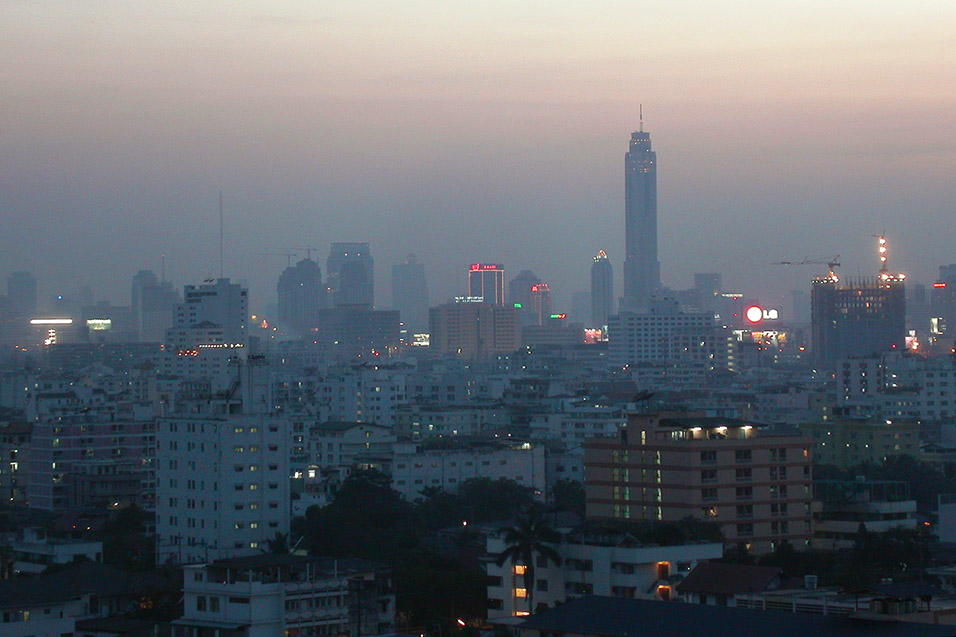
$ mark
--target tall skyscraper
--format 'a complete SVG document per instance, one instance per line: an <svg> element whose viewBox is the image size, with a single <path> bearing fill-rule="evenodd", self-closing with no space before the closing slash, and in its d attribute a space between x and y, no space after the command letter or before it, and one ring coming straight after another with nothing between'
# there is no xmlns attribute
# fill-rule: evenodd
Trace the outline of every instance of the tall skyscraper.
<svg viewBox="0 0 956 637"><path fill-rule="evenodd" d="M656 153L651 150L650 134L643 131L643 121L640 130L632 133L629 150L625 156L625 248L623 309L634 311L647 310L652 298L661 285L657 235L657 172Z"/></svg>
<svg viewBox="0 0 956 637"><path fill-rule="evenodd" d="M410 254L405 263L392 266L392 307L399 311L401 318L410 333L427 331L429 318L428 311L428 296L424 265L418 261L414 254Z"/></svg>
<svg viewBox="0 0 956 637"><path fill-rule="evenodd" d="M469 289L468 296L476 298L480 297L487 303L501 307L505 304L504 285L504 268L502 264L475 263L470 265L468 276L468 285Z"/></svg>
<svg viewBox="0 0 956 637"><path fill-rule="evenodd" d="M374 306L374 265L368 242L339 242L332 244L327 263L327 275L328 285L332 292L332 300L334 306L362 304Z"/></svg>
<svg viewBox="0 0 956 637"><path fill-rule="evenodd" d="M613 268L605 250L599 250L598 254L594 257L591 269L591 327L599 327L607 325L607 317L613 313L613 301L614 297L613 286Z"/></svg>
<svg viewBox="0 0 956 637"><path fill-rule="evenodd" d="M307 331L316 325L318 310L328 307L327 289L322 282L320 264L308 258L299 261L295 266L287 267L279 277L277 288L279 320L290 326L301 334Z"/></svg>
<svg viewBox="0 0 956 637"><path fill-rule="evenodd" d="M214 346L244 347L248 344L249 328L248 291L237 283L231 283L227 277L215 280L209 280L200 285L186 285L184 289L184 301L176 310L173 327L167 332L167 346L173 352Z"/></svg>

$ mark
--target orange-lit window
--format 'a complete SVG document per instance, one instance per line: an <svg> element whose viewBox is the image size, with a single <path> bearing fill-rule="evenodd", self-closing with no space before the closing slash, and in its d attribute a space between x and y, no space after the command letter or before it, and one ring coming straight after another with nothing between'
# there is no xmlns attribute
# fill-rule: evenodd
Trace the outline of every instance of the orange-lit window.
<svg viewBox="0 0 956 637"><path fill-rule="evenodd" d="M671 590L670 586L659 586L657 589L657 593L660 598L665 601L669 601L671 598Z"/></svg>
<svg viewBox="0 0 956 637"><path fill-rule="evenodd" d="M527 566L523 565L515 565L514 568L514 574L518 575L522 575L525 574Z"/></svg>
<svg viewBox="0 0 956 637"><path fill-rule="evenodd" d="M657 578L662 580L670 578L670 563L665 561L666 562L658 562L657 567L658 575L657 573Z"/></svg>
<svg viewBox="0 0 956 637"><path fill-rule="evenodd" d="M527 590L524 588L515 588L514 591L514 596L517 598L526 598L527 596Z"/></svg>

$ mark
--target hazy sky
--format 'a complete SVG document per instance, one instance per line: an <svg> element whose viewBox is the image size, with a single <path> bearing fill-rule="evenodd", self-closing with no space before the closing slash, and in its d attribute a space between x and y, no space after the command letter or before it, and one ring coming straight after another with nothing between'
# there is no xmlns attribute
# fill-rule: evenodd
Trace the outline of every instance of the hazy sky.
<svg viewBox="0 0 956 637"><path fill-rule="evenodd" d="M159 269L161 253L167 254L167 275L180 286L218 273L218 190L225 191L226 274L250 281L254 305L272 301L285 257L261 254L315 245L323 270L331 241L370 241L377 268L377 300L389 303L391 266L413 251L425 262L433 304L461 291L466 263L482 260L504 262L510 277L527 267L550 283L565 306L574 290L587 289L590 256L602 247L610 253L620 288L623 250L623 156L641 104L658 158L661 274L666 286L690 287L694 271L723 271L725 286L776 302L825 268L771 266L771 261L842 255L845 275L869 274L876 269L874 234L888 233L891 265L929 283L939 264L956 261L956 2L948 1L658 2L457 1L139 2L0 0L0 278L22 268L36 273L44 296L90 283L98 296L128 303L129 278L140 268Z"/></svg>

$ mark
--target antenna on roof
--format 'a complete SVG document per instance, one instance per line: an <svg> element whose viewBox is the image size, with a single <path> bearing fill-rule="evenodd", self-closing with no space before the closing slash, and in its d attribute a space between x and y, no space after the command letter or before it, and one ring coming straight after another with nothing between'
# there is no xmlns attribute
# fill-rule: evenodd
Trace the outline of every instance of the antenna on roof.
<svg viewBox="0 0 956 637"><path fill-rule="evenodd" d="M224 278L223 257L223 194L221 189L219 192L219 262L220 278Z"/></svg>
<svg viewBox="0 0 956 637"><path fill-rule="evenodd" d="M639 106L639 132L643 132L643 107L641 103Z"/></svg>

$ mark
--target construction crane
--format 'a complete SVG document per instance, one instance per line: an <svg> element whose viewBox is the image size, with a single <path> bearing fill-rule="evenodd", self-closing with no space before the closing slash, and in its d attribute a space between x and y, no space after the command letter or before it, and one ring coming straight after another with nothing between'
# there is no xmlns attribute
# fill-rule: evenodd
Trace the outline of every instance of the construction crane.
<svg viewBox="0 0 956 637"><path fill-rule="evenodd" d="M827 278L834 282L839 280L835 272L835 268L840 266L840 255L836 255L829 259L811 259L807 257L800 261L786 261L774 262L773 265L801 266L806 265L825 265L829 268Z"/></svg>
<svg viewBox="0 0 956 637"><path fill-rule="evenodd" d="M293 248L296 250L301 250L306 251L307 257L310 261L312 252L317 252L319 248L308 246L307 246L305 247Z"/></svg>
<svg viewBox="0 0 956 637"><path fill-rule="evenodd" d="M257 253L258 256L285 256L287 259L287 267L291 267L291 263L292 259L296 256L296 253L291 251L279 251L281 252L263 253Z"/></svg>

